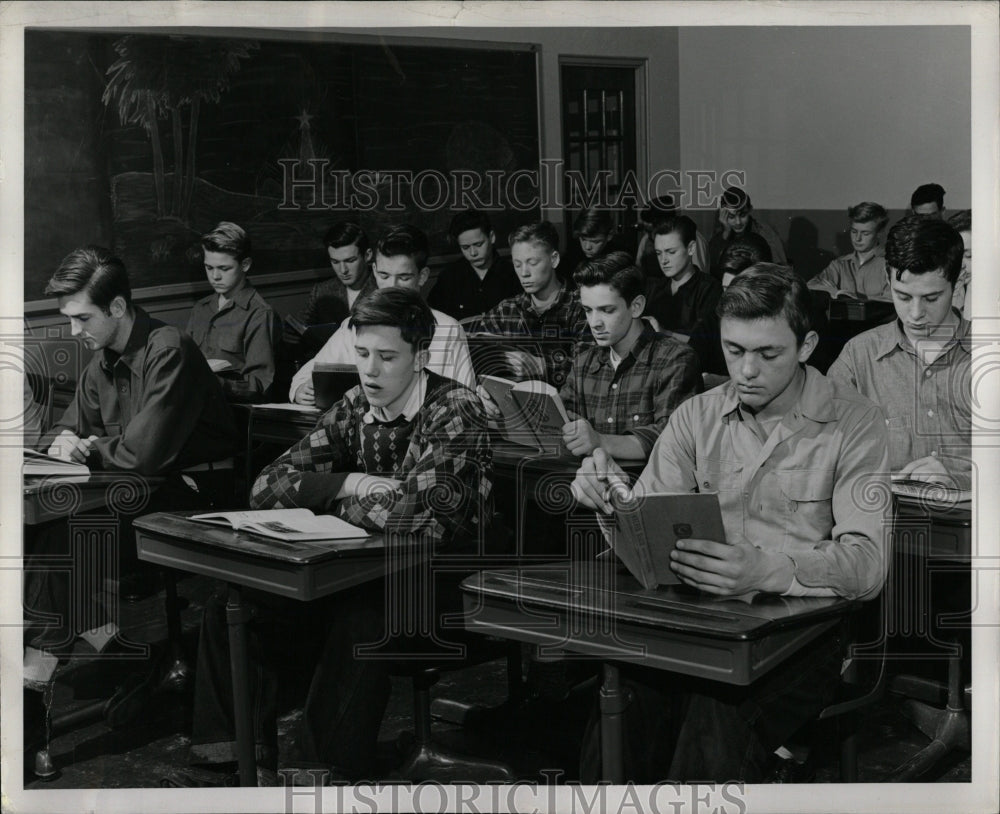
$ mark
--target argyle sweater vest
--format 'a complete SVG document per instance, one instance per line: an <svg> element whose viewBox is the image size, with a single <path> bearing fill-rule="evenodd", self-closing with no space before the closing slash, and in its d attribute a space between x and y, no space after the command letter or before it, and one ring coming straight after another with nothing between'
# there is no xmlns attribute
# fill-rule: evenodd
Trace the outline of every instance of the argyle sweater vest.
<svg viewBox="0 0 1000 814"><path fill-rule="evenodd" d="M400 479L404 477L401 469L413 430L414 424L401 415L390 422L383 423L376 420L371 423L363 423L359 438L360 448L355 451L357 463L360 471L370 474Z"/></svg>

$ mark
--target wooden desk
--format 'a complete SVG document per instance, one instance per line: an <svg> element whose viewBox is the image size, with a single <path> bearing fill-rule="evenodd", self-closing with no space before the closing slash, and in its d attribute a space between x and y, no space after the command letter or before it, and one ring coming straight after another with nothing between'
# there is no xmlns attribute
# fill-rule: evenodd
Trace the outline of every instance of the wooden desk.
<svg viewBox="0 0 1000 814"><path fill-rule="evenodd" d="M290 543L190 520L182 514L156 513L138 518L135 522L138 557L143 560L222 580L228 584L227 615L240 779L243 786L256 786L256 771L251 710L247 679L248 667L245 624L251 617L242 602L242 589L250 588L304 601L316 599L415 565L419 560L418 550L405 548L387 549L381 536L331 542L308 542Z"/></svg>
<svg viewBox="0 0 1000 814"><path fill-rule="evenodd" d="M667 586L652 590L642 589L638 582L611 560L571 564L561 569L543 566L513 570L480 572L462 582L467 629L543 646L543 654L577 653L605 660L601 697L602 759L606 781L624 783L621 719L624 708L616 661L634 662L664 670L736 685L748 685L833 626L859 603L835 598L759 596L753 603L712 598L684 586Z"/></svg>
<svg viewBox="0 0 1000 814"><path fill-rule="evenodd" d="M23 524L34 525L109 506L112 510L136 503L135 498L144 489L153 490L164 481L162 477L146 477L126 472L94 472L83 476L66 476L24 477L22 490Z"/></svg>
<svg viewBox="0 0 1000 814"><path fill-rule="evenodd" d="M896 507L896 538L897 552L915 555L966 561L972 555L971 528L972 507L970 502L961 502L952 504L931 502L897 495L895 499ZM927 534L899 533L904 529L916 530L925 529Z"/></svg>

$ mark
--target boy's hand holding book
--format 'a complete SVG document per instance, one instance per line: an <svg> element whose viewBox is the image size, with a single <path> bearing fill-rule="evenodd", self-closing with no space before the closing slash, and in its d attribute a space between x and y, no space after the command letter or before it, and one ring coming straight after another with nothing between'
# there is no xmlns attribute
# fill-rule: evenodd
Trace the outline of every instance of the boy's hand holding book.
<svg viewBox="0 0 1000 814"><path fill-rule="evenodd" d="M581 456L589 455L602 445L602 436L596 432L590 422L581 418L567 422L562 428L564 444L571 453Z"/></svg>
<svg viewBox="0 0 1000 814"><path fill-rule="evenodd" d="M576 476L571 486L571 491L578 502L585 506L608 515L612 514L614 509L612 499L628 499L631 494L627 474L602 447L597 447L591 456L586 457L577 471Z"/></svg>
<svg viewBox="0 0 1000 814"><path fill-rule="evenodd" d="M93 434L87 438L82 439L70 430L63 430L54 440L47 452L50 457L78 463L85 463L91 451L93 443L99 437Z"/></svg>
<svg viewBox="0 0 1000 814"><path fill-rule="evenodd" d="M893 478L897 480L913 480L939 484L951 488L958 488L955 479L942 462L936 456L926 456L912 461L904 466L898 473L894 473Z"/></svg>
<svg viewBox="0 0 1000 814"><path fill-rule="evenodd" d="M780 594L790 587L794 574L794 565L788 556L780 552L767 552L746 542L732 544L701 539L683 538L677 540L671 555L671 568L683 582L706 592L726 596L742 595L756 591Z"/></svg>
<svg viewBox="0 0 1000 814"><path fill-rule="evenodd" d="M509 350L504 352L507 363L510 367L514 378L518 380L539 379L545 379L544 362L536 356L525 351L517 350Z"/></svg>

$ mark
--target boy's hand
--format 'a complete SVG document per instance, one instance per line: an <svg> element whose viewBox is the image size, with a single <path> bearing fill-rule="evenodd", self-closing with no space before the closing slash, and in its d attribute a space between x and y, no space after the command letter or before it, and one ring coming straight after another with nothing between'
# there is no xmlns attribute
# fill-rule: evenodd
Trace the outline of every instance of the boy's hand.
<svg viewBox="0 0 1000 814"><path fill-rule="evenodd" d="M388 477L369 475L362 473L350 473L343 482L336 498L341 499L348 497L362 497L371 496L386 492L401 490L404 483L400 480Z"/></svg>
<svg viewBox="0 0 1000 814"><path fill-rule="evenodd" d="M296 391L293 398L293 403L311 406L315 406L315 396L313 384L310 382L304 382Z"/></svg>
<svg viewBox="0 0 1000 814"><path fill-rule="evenodd" d="M50 457L80 463L85 463L90 453L93 442L97 440L98 436L92 435L85 439L82 439L70 430L63 430L54 440L47 453Z"/></svg>
<svg viewBox="0 0 1000 814"><path fill-rule="evenodd" d="M950 488L957 488L955 479L936 456L926 456L910 462L901 469L898 474L899 478L908 479L940 484Z"/></svg>
<svg viewBox="0 0 1000 814"><path fill-rule="evenodd" d="M562 429L564 443L570 452L576 455L582 456L591 454L594 450L600 446L602 440L600 434L596 432L590 423L584 419L576 419L565 424Z"/></svg>
<svg viewBox="0 0 1000 814"><path fill-rule="evenodd" d="M571 490L576 500L583 505L600 512L611 514L614 508L611 502L612 492L618 492L623 496L630 493L626 474L603 448L597 447L592 455L584 459L571 486Z"/></svg>
<svg viewBox="0 0 1000 814"><path fill-rule="evenodd" d="M544 362L536 356L528 352L517 350L511 350L503 352L507 362L512 369L514 377L519 380L538 379L544 380L545 376Z"/></svg>
<svg viewBox="0 0 1000 814"><path fill-rule="evenodd" d="M794 568L791 558L779 552L766 552L747 543L729 544L706 539L677 539L676 548L671 554L671 568L683 582L706 592L726 596L734 596L756 591L772 593L783 593L791 585L794 574Z"/></svg>
<svg viewBox="0 0 1000 814"><path fill-rule="evenodd" d="M496 420L501 418L502 414L498 406L486 389L481 385L477 385L477 393L483 405L484 411L489 419Z"/></svg>

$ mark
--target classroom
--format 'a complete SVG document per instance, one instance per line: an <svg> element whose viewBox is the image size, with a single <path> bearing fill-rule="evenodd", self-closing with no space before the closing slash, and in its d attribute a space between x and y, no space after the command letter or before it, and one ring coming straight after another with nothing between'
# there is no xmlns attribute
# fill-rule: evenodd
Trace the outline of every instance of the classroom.
<svg viewBox="0 0 1000 814"><path fill-rule="evenodd" d="M534 19L511 7L512 25L411 26L274 24L26 26L23 37L23 380L3 385L23 393L22 755L24 792L67 789L349 788L365 783L655 786L704 783L732 804L749 789L817 784L972 785L979 741L972 737L976 528L983 472L974 453L974 329L1000 314L985 264L972 271L974 48L969 22L879 23L716 24L673 23L663 7L645 27ZM995 211L984 206L977 242L995 241Z"/></svg>

